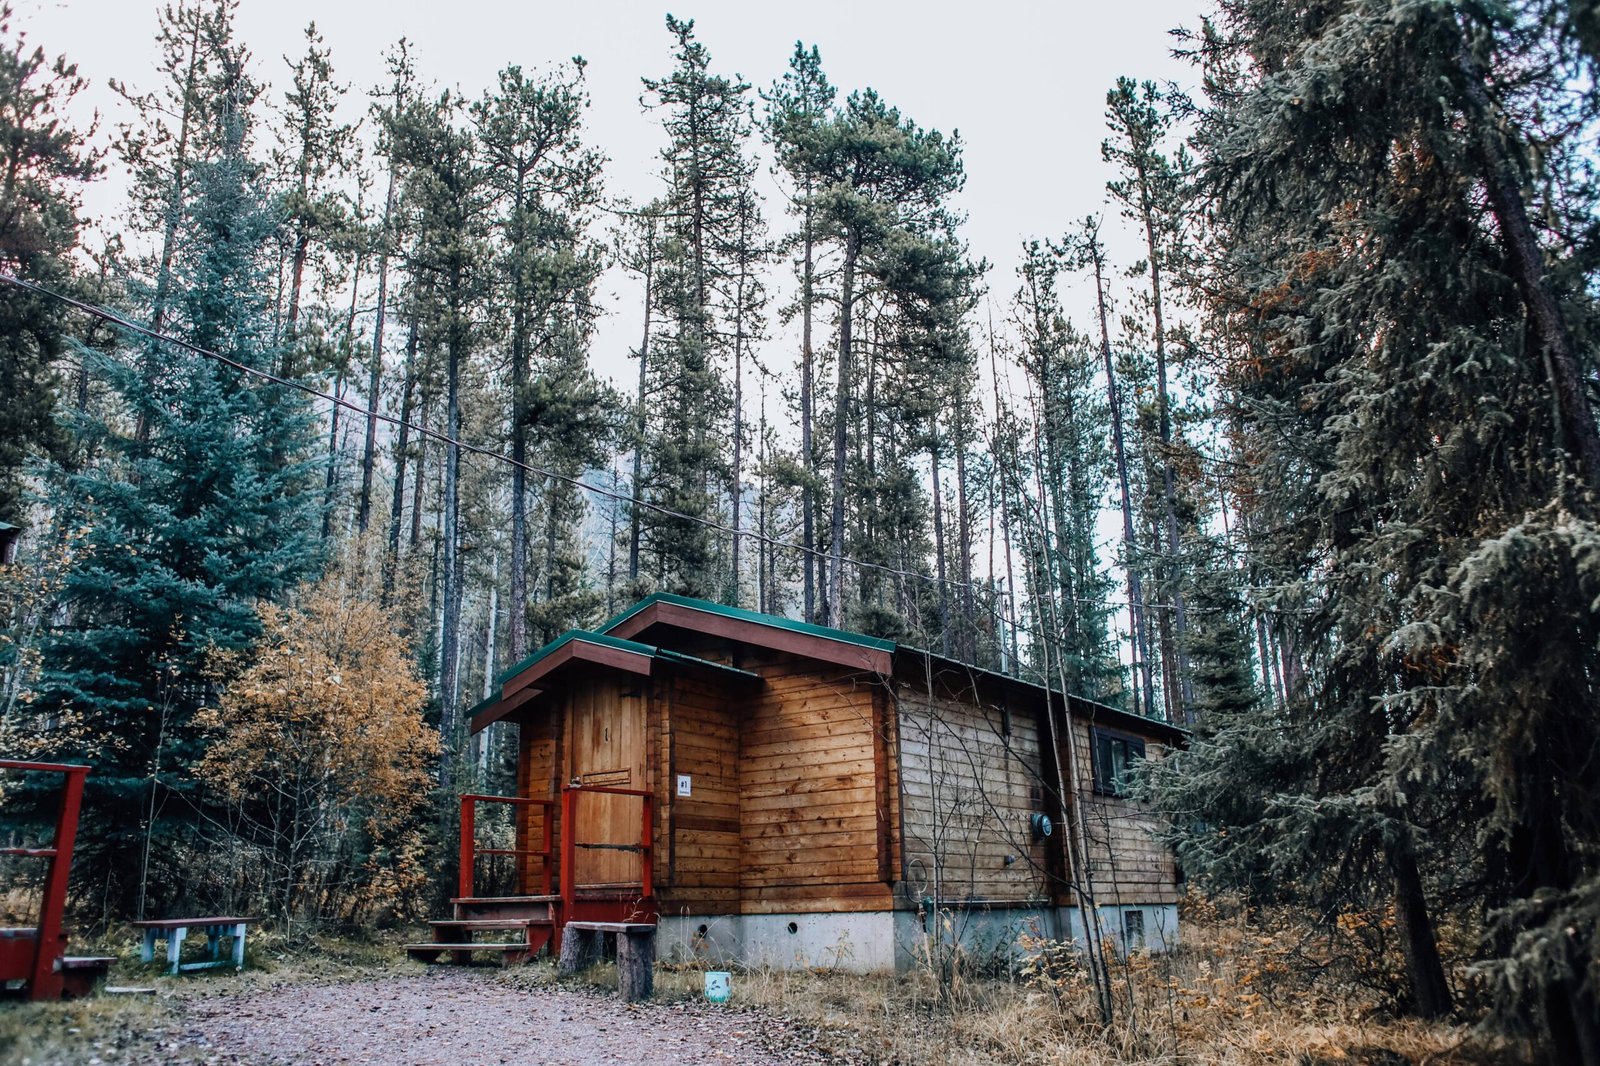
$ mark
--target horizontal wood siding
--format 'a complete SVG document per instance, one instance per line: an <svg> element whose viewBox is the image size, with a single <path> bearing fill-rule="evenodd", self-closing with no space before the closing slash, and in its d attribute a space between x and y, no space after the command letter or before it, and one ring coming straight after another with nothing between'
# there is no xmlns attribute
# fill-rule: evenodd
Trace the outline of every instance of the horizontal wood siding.
<svg viewBox="0 0 1600 1066"><path fill-rule="evenodd" d="M523 721L519 728L519 759L516 795L527 798L559 798L559 783L556 779L557 739L550 715L539 715ZM517 850L531 850L542 846L546 813L544 807L519 807L517 811ZM543 858L523 855L518 865L520 891L532 893L542 890ZM551 862L553 872L559 853L559 842L555 842Z"/></svg>
<svg viewBox="0 0 1600 1066"><path fill-rule="evenodd" d="M1030 714L1008 714L998 697L928 693L926 684L906 683L897 692L907 893L918 899L937 898L941 905L957 905L971 901L1022 904L1047 900L1051 889L1049 843L1032 839L1031 814L1047 809L1045 784L1054 767L1041 768L1041 744L1035 720Z"/></svg>
<svg viewBox="0 0 1600 1066"><path fill-rule="evenodd" d="M896 812L884 809L878 774L884 758L874 716L874 676L779 653L746 654L735 657L735 666L761 674L766 685L748 696L739 721L740 850L739 887L744 913L871 910L892 906L892 893L880 874L881 828Z"/></svg>
<svg viewBox="0 0 1600 1066"><path fill-rule="evenodd" d="M1076 793L1083 807L1085 833L1088 838L1087 869L1097 904L1176 903L1179 898L1174 855L1155 838L1160 822L1131 799L1095 793L1090 722L1075 716L1073 726L1078 768ZM1146 738L1146 758L1160 758L1166 749L1162 744ZM1067 763L1066 737L1062 738L1062 762ZM1116 732L1127 733L1126 728L1118 726Z"/></svg>
<svg viewBox="0 0 1600 1066"><path fill-rule="evenodd" d="M662 913L709 913L737 911L739 888L739 798L737 710L721 687L696 678L678 676L657 684L664 693L660 753L665 762L661 776L662 841L669 846L665 856L658 847L657 863ZM676 775L690 775L691 796L676 797Z"/></svg>

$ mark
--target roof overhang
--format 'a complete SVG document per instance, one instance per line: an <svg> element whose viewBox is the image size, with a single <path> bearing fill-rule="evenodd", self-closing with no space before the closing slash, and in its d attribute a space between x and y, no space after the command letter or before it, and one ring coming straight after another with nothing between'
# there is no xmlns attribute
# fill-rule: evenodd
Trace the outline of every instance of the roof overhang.
<svg viewBox="0 0 1600 1066"><path fill-rule="evenodd" d="M925 685L930 676L936 684L949 688L969 688L976 690L980 685L1003 692L1013 699L1039 701L1047 696L1056 707L1069 706L1071 717L1148 737L1169 745L1185 745L1191 735L1189 730L1162 720L1143 716L1075 695L1065 698L1060 690L1012 675L975 666L915 648L902 646L896 649L896 677Z"/></svg>
<svg viewBox="0 0 1600 1066"><path fill-rule="evenodd" d="M754 685L762 682L758 675L676 652L610 635L572 630L499 675L495 692L468 711L472 734L525 709L559 682L556 675L580 665L649 677L666 669L703 675L737 685Z"/></svg>
<svg viewBox="0 0 1600 1066"><path fill-rule="evenodd" d="M606 634L626 639L639 636L659 626L709 635L886 676L893 671L894 642L683 597L659 593L649 597L601 627Z"/></svg>

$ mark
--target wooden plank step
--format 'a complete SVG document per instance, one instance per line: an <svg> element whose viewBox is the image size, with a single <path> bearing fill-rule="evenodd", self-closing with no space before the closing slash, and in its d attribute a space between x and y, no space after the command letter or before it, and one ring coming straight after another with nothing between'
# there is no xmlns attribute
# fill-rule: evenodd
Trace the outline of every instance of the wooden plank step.
<svg viewBox="0 0 1600 1066"><path fill-rule="evenodd" d="M499 943L469 942L448 942L407 944L404 949L408 952L481 951L525 952L529 949L527 942Z"/></svg>
<svg viewBox="0 0 1600 1066"><path fill-rule="evenodd" d="M118 960L114 957L84 956L64 956L60 961L62 969L67 970L77 969L96 970L105 970Z"/></svg>
<svg viewBox="0 0 1600 1066"><path fill-rule="evenodd" d="M573 921L565 923L567 929L576 929L590 931L629 934L638 934L648 932L654 932L657 928L656 923L639 923L596 921Z"/></svg>
<svg viewBox="0 0 1600 1066"><path fill-rule="evenodd" d="M478 906L498 904L513 904L546 903L559 901L561 897L557 895L527 895L523 896L475 897L459 897L449 899L451 904Z"/></svg>
<svg viewBox="0 0 1600 1066"><path fill-rule="evenodd" d="M439 929L481 930L506 929L520 929L531 926L554 926L553 918L540 918L469 919L432 920L428 923L431 927Z"/></svg>

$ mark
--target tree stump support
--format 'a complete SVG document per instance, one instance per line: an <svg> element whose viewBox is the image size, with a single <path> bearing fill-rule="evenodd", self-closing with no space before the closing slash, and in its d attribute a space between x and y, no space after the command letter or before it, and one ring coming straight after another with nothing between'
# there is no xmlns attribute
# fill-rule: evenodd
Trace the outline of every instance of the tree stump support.
<svg viewBox="0 0 1600 1066"><path fill-rule="evenodd" d="M600 957L604 936L615 936L620 995L625 1001L636 1002L649 999L653 992L656 924L646 923L572 921L565 923L560 953L559 974L572 975L592 965Z"/></svg>

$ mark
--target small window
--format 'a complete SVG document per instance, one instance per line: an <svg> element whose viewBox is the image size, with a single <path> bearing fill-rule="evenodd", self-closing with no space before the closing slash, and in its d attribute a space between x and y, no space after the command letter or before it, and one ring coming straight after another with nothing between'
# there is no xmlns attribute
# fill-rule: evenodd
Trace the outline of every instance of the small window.
<svg viewBox="0 0 1600 1066"><path fill-rule="evenodd" d="M1135 764L1145 756L1145 742L1141 739L1096 728L1093 732L1093 753L1095 789L1107 795L1122 796L1128 793Z"/></svg>
<svg viewBox="0 0 1600 1066"><path fill-rule="evenodd" d="M1123 911L1123 943L1125 950L1134 950L1145 947L1145 934L1144 911L1140 909L1131 909Z"/></svg>

